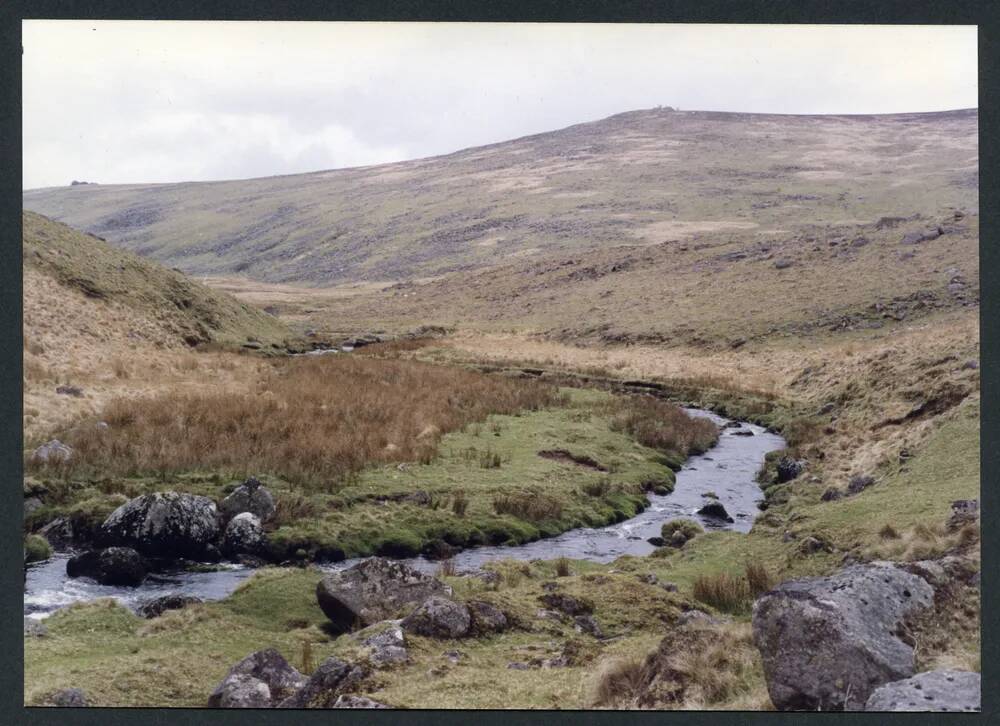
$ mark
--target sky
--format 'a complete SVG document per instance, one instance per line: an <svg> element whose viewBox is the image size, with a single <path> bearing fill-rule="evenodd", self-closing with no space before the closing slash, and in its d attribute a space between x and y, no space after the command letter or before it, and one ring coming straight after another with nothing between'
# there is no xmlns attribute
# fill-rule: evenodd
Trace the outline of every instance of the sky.
<svg viewBox="0 0 1000 726"><path fill-rule="evenodd" d="M23 21L23 188L58 186L75 179L104 183L167 182L246 178L366 165L430 156L556 129L626 111L668 105L682 109L780 113L894 113L977 107L977 36L975 26L820 26L652 24L504 24L143 21L29 21Z"/></svg>

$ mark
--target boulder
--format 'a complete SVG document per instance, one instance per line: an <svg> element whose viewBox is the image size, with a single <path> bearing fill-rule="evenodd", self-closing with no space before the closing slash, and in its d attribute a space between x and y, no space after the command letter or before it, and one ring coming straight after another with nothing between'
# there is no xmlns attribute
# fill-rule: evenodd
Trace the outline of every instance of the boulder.
<svg viewBox="0 0 1000 726"><path fill-rule="evenodd" d="M724 521L730 523L735 522L721 502L713 500L706 504L698 510L698 514L707 518Z"/></svg>
<svg viewBox="0 0 1000 726"><path fill-rule="evenodd" d="M141 617L149 619L158 617L168 610L173 610L182 609L190 605L204 602L198 597L174 593L152 599L145 602L136 609L136 614Z"/></svg>
<svg viewBox="0 0 1000 726"><path fill-rule="evenodd" d="M953 670L938 670L919 674L910 678L890 683L877 688L868 699L864 711L884 711L907 712L927 711L944 712L981 712L981 677L979 673Z"/></svg>
<svg viewBox="0 0 1000 726"><path fill-rule="evenodd" d="M56 691L51 694L44 700L44 704L48 706L63 707L86 707L89 705L85 692L78 688L67 688Z"/></svg>
<svg viewBox="0 0 1000 726"><path fill-rule="evenodd" d="M471 629L474 634L481 635L496 633L506 630L509 624L506 616L500 609L488 602L476 600L466 602L471 618Z"/></svg>
<svg viewBox="0 0 1000 726"><path fill-rule="evenodd" d="M780 710L860 710L874 689L883 684L909 677L914 673L914 650L897 635L904 620L930 606L933 600L933 590L924 580L889 563L878 562L847 568L830 577L809 578L786 582L760 597L754 604L752 619L754 641L761 653L768 690L773 704Z"/></svg>
<svg viewBox="0 0 1000 726"><path fill-rule="evenodd" d="M233 517L228 523L225 529L222 542L222 552L231 557L243 554L252 555L262 552L265 546L265 536L261 521L257 516L249 512L243 512Z"/></svg>
<svg viewBox="0 0 1000 726"><path fill-rule="evenodd" d="M35 496L25 497L23 501L23 516L24 520L27 520L31 514L44 506L44 504L40 498Z"/></svg>
<svg viewBox="0 0 1000 726"><path fill-rule="evenodd" d="M805 465L803 461L782 456L778 461L776 467L777 483L784 483L792 480L798 477L804 469Z"/></svg>
<svg viewBox="0 0 1000 726"><path fill-rule="evenodd" d="M307 678L288 663L278 651L271 647L251 654L235 664L209 698L208 703L209 707L233 707L236 701L246 702L249 707L271 706L297 693L306 684ZM256 703L261 699L266 696L266 703ZM265 690L256 684L263 684Z"/></svg>
<svg viewBox="0 0 1000 726"><path fill-rule="evenodd" d="M208 497L176 492L159 492L140 496L125 503L112 512L101 526L100 537L104 544L129 546L149 557L179 558L184 557L195 559L204 555L207 546L215 540L218 534L216 504Z"/></svg>
<svg viewBox="0 0 1000 726"><path fill-rule="evenodd" d="M345 694L337 697L337 700L333 703L333 708L338 709L387 709L392 707L385 704L380 703L366 697Z"/></svg>
<svg viewBox="0 0 1000 726"><path fill-rule="evenodd" d="M867 475L856 475L850 478L847 491L851 495L855 495L861 492L875 483L874 477Z"/></svg>
<svg viewBox="0 0 1000 726"><path fill-rule="evenodd" d="M344 692L357 686L364 676L364 670L332 656L321 663L307 681L298 691L286 698L278 704L278 708L330 708L335 704L338 697Z"/></svg>
<svg viewBox="0 0 1000 726"><path fill-rule="evenodd" d="M55 438L44 444L35 449L31 457L32 463L41 464L56 464L68 462L72 455L72 449Z"/></svg>
<svg viewBox="0 0 1000 726"><path fill-rule="evenodd" d="M125 547L109 547L104 549L89 551L73 557L67 561L66 572L69 577L89 577L104 585L137 586L144 580L147 572L144 560L136 550Z"/></svg>
<svg viewBox="0 0 1000 726"><path fill-rule="evenodd" d="M237 515L246 512L253 514L262 522L267 522L275 515L276 507L273 496L255 477L251 477L246 480L220 503L219 510L223 522L227 522Z"/></svg>
<svg viewBox="0 0 1000 726"><path fill-rule="evenodd" d="M408 661L409 655L404 633L398 621L387 621L369 627L357 634L363 646L369 649L368 657L372 664L378 666Z"/></svg>
<svg viewBox="0 0 1000 726"><path fill-rule="evenodd" d="M972 500L956 500L951 503L952 513L947 523L947 529L950 531L955 531L968 524L977 522L979 518L979 501L974 499Z"/></svg>
<svg viewBox="0 0 1000 726"><path fill-rule="evenodd" d="M39 529L37 533L45 538L52 546L55 550L64 550L70 547L74 542L75 536L72 524L69 519L62 517L54 519Z"/></svg>
<svg viewBox="0 0 1000 726"><path fill-rule="evenodd" d="M269 686L263 681L252 676L241 674L233 674L226 677L210 696L208 704L209 708L267 708L272 706L272 697Z"/></svg>
<svg viewBox="0 0 1000 726"><path fill-rule="evenodd" d="M471 617L469 609L465 604L440 596L431 596L401 622L402 628L409 632L428 637L444 639L460 638L468 634L471 626Z"/></svg>
<svg viewBox="0 0 1000 726"><path fill-rule="evenodd" d="M349 630L358 625L370 625L376 622L399 616L410 607L420 603L432 596L452 596L452 588L400 562L376 557L364 561L349 568L332 573L321 580L317 586L317 599L320 607L336 629L342 632Z"/></svg>

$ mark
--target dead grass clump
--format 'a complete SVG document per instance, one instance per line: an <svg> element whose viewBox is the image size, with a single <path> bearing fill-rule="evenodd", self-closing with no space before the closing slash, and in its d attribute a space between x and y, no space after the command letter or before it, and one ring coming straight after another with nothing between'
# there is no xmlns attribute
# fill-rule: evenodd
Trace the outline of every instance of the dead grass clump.
<svg viewBox="0 0 1000 726"><path fill-rule="evenodd" d="M884 540L895 539L901 538L899 533L891 524L887 523L878 532L879 537Z"/></svg>
<svg viewBox="0 0 1000 726"><path fill-rule="evenodd" d="M600 498L604 497L611 492L613 488L610 479L606 478L602 478L596 481L584 483L581 487L581 491L585 494L592 497Z"/></svg>
<svg viewBox="0 0 1000 726"><path fill-rule="evenodd" d="M571 561L565 556L557 558L554 562L555 572L557 577L565 577L571 575Z"/></svg>
<svg viewBox="0 0 1000 726"><path fill-rule="evenodd" d="M722 612L735 613L747 612L752 601L751 587L746 578L725 573L720 573L711 575L700 575L693 584L693 598Z"/></svg>
<svg viewBox="0 0 1000 726"><path fill-rule="evenodd" d="M773 589L776 583L775 579L766 567L761 563L748 562L745 566L745 576L751 596L756 599L760 595Z"/></svg>
<svg viewBox="0 0 1000 726"><path fill-rule="evenodd" d="M685 456L706 451L718 440L718 428L708 419L690 416L677 406L648 396L621 397L611 404L617 410L612 419L612 429L625 432L645 446L663 451L676 452Z"/></svg>
<svg viewBox="0 0 1000 726"><path fill-rule="evenodd" d="M559 518L562 513L562 503L554 497L535 491L523 491L497 495L493 500L493 509L498 514L507 514L530 521L540 521Z"/></svg>
<svg viewBox="0 0 1000 726"><path fill-rule="evenodd" d="M462 517L465 515L469 501L466 493L464 489L456 489L452 495L451 506L452 512L457 516Z"/></svg>
<svg viewBox="0 0 1000 726"><path fill-rule="evenodd" d="M298 493L279 494L275 503L275 513L273 518L274 526L293 525L301 521L313 518L319 513L317 503L308 497Z"/></svg>
<svg viewBox="0 0 1000 726"><path fill-rule="evenodd" d="M440 562L437 571L437 577L453 577L457 576L457 567L453 559L449 558Z"/></svg>
<svg viewBox="0 0 1000 726"><path fill-rule="evenodd" d="M324 356L281 361L264 370L254 391L174 391L155 395L111 400L99 417L111 425L106 432L84 426L67 433L64 441L76 450L71 467L73 474L99 471L105 475L167 474L208 468L238 476L264 472L304 485L337 483L368 465L397 461L433 461L440 436L495 414L512 414L558 404L562 400L555 388L540 382L513 381L453 367L438 366L421 362Z"/></svg>
<svg viewBox="0 0 1000 726"><path fill-rule="evenodd" d="M590 707L627 707L641 688L643 677L643 664L641 660L634 658L616 658L603 663L597 673L591 689L589 702Z"/></svg>

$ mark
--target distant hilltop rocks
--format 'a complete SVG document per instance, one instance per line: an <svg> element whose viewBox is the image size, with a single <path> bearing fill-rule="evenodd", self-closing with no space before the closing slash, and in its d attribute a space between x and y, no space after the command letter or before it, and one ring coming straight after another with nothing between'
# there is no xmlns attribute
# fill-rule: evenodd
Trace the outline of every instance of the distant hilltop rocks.
<svg viewBox="0 0 1000 726"><path fill-rule="evenodd" d="M70 186L89 185L97 185L97 183L93 182L84 181L72 180Z"/></svg>

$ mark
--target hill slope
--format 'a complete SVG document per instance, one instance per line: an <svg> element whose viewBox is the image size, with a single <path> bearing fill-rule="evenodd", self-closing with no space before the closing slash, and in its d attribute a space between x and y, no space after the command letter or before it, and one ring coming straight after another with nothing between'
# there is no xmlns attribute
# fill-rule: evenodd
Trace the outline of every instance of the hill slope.
<svg viewBox="0 0 1000 726"><path fill-rule="evenodd" d="M977 111L875 116L797 116L646 110L440 157L379 166L239 181L150 185L79 186L25 191L24 206L102 236L117 244L190 273L210 275L244 275L257 280L321 284L349 281L407 280L493 266L544 253L573 253L625 244L657 244L673 240L739 238L743 240L798 231L804 224L829 226L869 223L881 217L938 213L943 207L975 206L978 172Z"/></svg>

